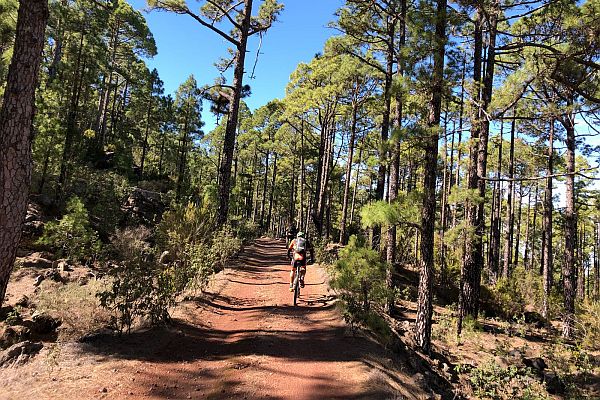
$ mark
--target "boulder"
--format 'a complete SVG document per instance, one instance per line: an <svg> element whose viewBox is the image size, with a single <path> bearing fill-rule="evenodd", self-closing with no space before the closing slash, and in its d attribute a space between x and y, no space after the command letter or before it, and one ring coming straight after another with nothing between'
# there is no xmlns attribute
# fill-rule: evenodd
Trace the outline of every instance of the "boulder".
<svg viewBox="0 0 600 400"><path fill-rule="evenodd" d="M540 375L544 373L543 372L547 367L547 365L543 358L538 357L534 357L536 358L524 358L523 360L523 364L527 367L531 369L536 373Z"/></svg>
<svg viewBox="0 0 600 400"><path fill-rule="evenodd" d="M33 324L32 325L32 329L35 333L42 334L49 334L53 332L61 325L61 321L51 316L46 313L35 312L32 317Z"/></svg>
<svg viewBox="0 0 600 400"><path fill-rule="evenodd" d="M17 325L15 326L8 326L3 329L0 333L0 348L4 349L9 347L17 343L22 342L29 339L31 333L30 329L24 326Z"/></svg>
<svg viewBox="0 0 600 400"><path fill-rule="evenodd" d="M0 354L0 367L12 365L18 365L26 363L29 359L36 355L43 347L43 343L37 343L28 341L24 341L13 345L1 353Z"/></svg>
<svg viewBox="0 0 600 400"><path fill-rule="evenodd" d="M44 273L44 278L47 279L60 283L65 283L65 278L61 275L59 271L55 270L49 270Z"/></svg>
<svg viewBox="0 0 600 400"><path fill-rule="evenodd" d="M21 262L22 267L27 268L41 269L48 268L52 268L53 265L52 256L50 253L44 252L35 252L18 260Z"/></svg>
<svg viewBox="0 0 600 400"><path fill-rule="evenodd" d="M37 287L42 283L45 278L44 275L39 275L37 276L36 276L33 284L36 288Z"/></svg>
<svg viewBox="0 0 600 400"><path fill-rule="evenodd" d="M30 300L28 296L24 294L23 294L15 304L17 306L23 307L26 308L29 306L30 302Z"/></svg>
<svg viewBox="0 0 600 400"><path fill-rule="evenodd" d="M142 189L138 188L134 188L130 195L122 205L121 208L125 215L123 225L130 226L143 225L150 226L159 222L165 209L165 205L162 200L161 194L157 192Z"/></svg>
<svg viewBox="0 0 600 400"><path fill-rule="evenodd" d="M536 312L528 311L527 311L523 314L525 322L525 323L534 325L536 328L540 329L547 326L548 324L546 319L540 314Z"/></svg>
<svg viewBox="0 0 600 400"><path fill-rule="evenodd" d="M14 307L9 305L5 305L7 306L0 307L0 321L4 321L13 311L14 313Z"/></svg>
<svg viewBox="0 0 600 400"><path fill-rule="evenodd" d="M57 270L62 273L66 272L73 271L73 269L70 265L67 260L62 259L54 262L53 267Z"/></svg>
<svg viewBox="0 0 600 400"><path fill-rule="evenodd" d="M41 235L43 232L43 228L44 224L43 219L43 214L42 207L36 203L30 202L28 205L23 228L23 232L26 237L32 237Z"/></svg>

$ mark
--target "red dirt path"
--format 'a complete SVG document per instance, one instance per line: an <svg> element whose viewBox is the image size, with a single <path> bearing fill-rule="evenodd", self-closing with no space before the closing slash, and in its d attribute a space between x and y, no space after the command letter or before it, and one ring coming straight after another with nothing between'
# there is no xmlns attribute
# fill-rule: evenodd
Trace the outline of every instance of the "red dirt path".
<svg viewBox="0 0 600 400"><path fill-rule="evenodd" d="M165 399L421 399L427 396L381 346L364 336L353 336L342 320L327 286L325 273L320 266L309 266L303 291L297 308L292 305L292 295L288 290L289 268L285 258L285 242L262 238L242 253L234 265L217 275L206 294L200 299L184 302L174 313L175 323L169 328L134 333L123 338L103 337L86 344L65 344L57 351L44 350L35 360L20 368L0 370L0 399L135 399L140 398Z"/></svg>

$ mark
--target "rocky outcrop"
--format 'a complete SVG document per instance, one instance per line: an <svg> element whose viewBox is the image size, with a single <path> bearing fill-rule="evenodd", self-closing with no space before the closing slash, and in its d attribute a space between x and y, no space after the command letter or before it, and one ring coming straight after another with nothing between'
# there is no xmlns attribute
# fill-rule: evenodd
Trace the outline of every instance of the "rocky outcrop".
<svg viewBox="0 0 600 400"><path fill-rule="evenodd" d="M17 343L22 342L29 339L31 333L30 329L24 326L18 325L13 326L7 326L0 330L0 348L4 349L9 347Z"/></svg>
<svg viewBox="0 0 600 400"><path fill-rule="evenodd" d="M132 226L143 225L150 226L158 223L165 209L165 205L162 200L160 193L141 189L135 187L124 203L121 208L125 215L122 225L127 226Z"/></svg>
<svg viewBox="0 0 600 400"><path fill-rule="evenodd" d="M18 258L17 261L23 268L31 268L36 269L53 268L53 254L46 252L34 252L24 257Z"/></svg>
<svg viewBox="0 0 600 400"><path fill-rule="evenodd" d="M35 356L43 347L43 343L37 343L28 341L24 341L13 345L1 353L0 354L0 367L4 367L17 365L21 365L25 363L31 358Z"/></svg>

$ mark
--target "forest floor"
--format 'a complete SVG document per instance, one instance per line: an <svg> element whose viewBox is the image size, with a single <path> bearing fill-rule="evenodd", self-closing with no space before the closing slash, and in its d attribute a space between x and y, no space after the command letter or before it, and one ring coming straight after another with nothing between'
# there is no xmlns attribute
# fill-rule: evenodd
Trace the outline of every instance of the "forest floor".
<svg viewBox="0 0 600 400"><path fill-rule="evenodd" d="M97 335L84 343L72 342L49 344L27 364L17 367L0 368L0 399L131 399L140 398L163 399L336 399L443 398L425 387L422 376L365 334L352 332L343 321L333 295L329 291L326 272L319 265L310 266L298 306L292 305L292 294L288 291L289 267L285 257L285 241L262 238L246 249L223 271L216 276L205 293L180 303L173 313L173 322L169 327L137 331L118 337L111 335Z"/></svg>

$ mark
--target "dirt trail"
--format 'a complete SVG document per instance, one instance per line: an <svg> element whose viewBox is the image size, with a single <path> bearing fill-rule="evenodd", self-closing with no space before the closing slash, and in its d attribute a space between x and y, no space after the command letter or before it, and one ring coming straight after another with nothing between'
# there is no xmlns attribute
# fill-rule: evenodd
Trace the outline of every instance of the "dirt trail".
<svg viewBox="0 0 600 400"><path fill-rule="evenodd" d="M121 339L102 337L90 343L65 345L57 357L47 350L26 366L13 371L0 371L0 395L1 399L58 398L83 399L91 398L214 399L353 399L424 398L425 393L410 376L400 372L403 368L395 363L381 346L363 336L353 336L343 322L328 290L324 271L319 266L310 266L298 306L292 306L292 294L288 291L289 269L285 256L285 242L269 239L261 239L241 254L236 263L219 274L202 300L189 301L178 307L175 316L175 323L172 327L131 334Z"/></svg>

